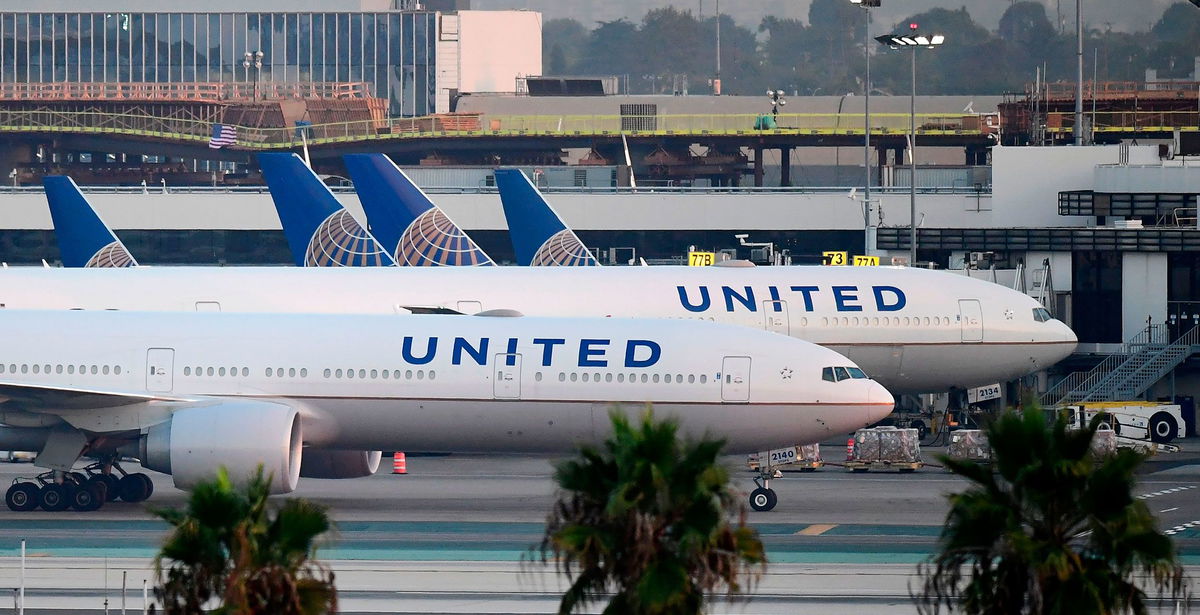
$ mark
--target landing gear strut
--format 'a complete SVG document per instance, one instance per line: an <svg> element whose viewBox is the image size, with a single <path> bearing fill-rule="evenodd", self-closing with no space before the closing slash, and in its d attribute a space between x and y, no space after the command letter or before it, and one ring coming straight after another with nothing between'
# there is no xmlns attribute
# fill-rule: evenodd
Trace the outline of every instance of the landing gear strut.
<svg viewBox="0 0 1200 615"><path fill-rule="evenodd" d="M767 466L761 466L759 470L759 475L753 479L756 487L750 494L749 501L751 508L756 511L770 511L776 506L778 499L775 491L770 488L769 484L775 473L775 469Z"/></svg>

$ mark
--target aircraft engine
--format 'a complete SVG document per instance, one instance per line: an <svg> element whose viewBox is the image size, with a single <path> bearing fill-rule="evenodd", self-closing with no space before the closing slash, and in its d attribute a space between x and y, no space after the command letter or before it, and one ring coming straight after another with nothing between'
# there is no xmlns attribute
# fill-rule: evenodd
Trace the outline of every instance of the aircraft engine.
<svg viewBox="0 0 1200 615"><path fill-rule="evenodd" d="M329 479L344 479L365 477L373 474L378 470L382 455L381 451L337 450L305 449L303 453L300 476L306 478Z"/></svg>
<svg viewBox="0 0 1200 615"><path fill-rule="evenodd" d="M234 482L247 480L261 464L265 474L272 476L271 492L275 494L289 493L295 489L300 475L302 448L302 430L300 416L294 408L283 404L261 401L229 401L210 406L187 408L174 413L169 421L151 427L140 442L140 458L145 468L173 475L175 487L187 490L199 482L215 476L219 468L224 467Z"/></svg>

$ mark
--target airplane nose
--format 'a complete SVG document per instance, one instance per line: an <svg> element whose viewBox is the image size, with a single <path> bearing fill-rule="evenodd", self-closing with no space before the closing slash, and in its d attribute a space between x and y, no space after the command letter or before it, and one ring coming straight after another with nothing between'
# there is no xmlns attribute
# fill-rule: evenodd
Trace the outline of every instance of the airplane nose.
<svg viewBox="0 0 1200 615"><path fill-rule="evenodd" d="M1068 342L1072 344L1078 344L1078 337L1071 328L1061 321L1057 320L1052 321L1058 329L1058 332L1061 337L1061 341ZM1069 351L1074 352L1074 346Z"/></svg>
<svg viewBox="0 0 1200 615"><path fill-rule="evenodd" d="M867 411L868 415L867 425L872 424L886 417L893 411L895 403L894 397L887 389L877 382L871 380L868 386L868 399L869 403Z"/></svg>

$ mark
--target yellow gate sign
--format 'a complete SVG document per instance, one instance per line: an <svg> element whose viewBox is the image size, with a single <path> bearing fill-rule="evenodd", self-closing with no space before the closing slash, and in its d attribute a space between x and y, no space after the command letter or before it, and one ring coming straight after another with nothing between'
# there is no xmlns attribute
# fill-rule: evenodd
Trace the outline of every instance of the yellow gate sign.
<svg viewBox="0 0 1200 615"><path fill-rule="evenodd" d="M843 251L827 251L822 253L824 265L839 266L846 265L848 262L848 253Z"/></svg>
<svg viewBox="0 0 1200 615"><path fill-rule="evenodd" d="M878 266L880 263L880 258L877 256L863 256L855 255L853 258L853 266Z"/></svg>
<svg viewBox="0 0 1200 615"><path fill-rule="evenodd" d="M715 262L715 252L689 252L688 257L688 266L712 266Z"/></svg>

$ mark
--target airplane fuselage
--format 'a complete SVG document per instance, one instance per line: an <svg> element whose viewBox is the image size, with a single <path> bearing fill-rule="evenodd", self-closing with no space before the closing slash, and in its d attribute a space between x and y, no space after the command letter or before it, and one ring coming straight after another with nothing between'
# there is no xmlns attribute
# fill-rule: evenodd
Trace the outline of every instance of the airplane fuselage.
<svg viewBox="0 0 1200 615"><path fill-rule="evenodd" d="M1040 304L1028 296L998 285L942 272L906 268L754 267L488 268L411 268L365 269L185 267L79 271L13 268L0 272L0 302L10 308L178 310L210 310L252 312L401 313L439 307L466 313L509 308L531 316L592 316L705 320L776 332L822 345L846 355L893 392L934 392L1010 380L1051 366L1074 350L1077 338L1061 321L1037 319Z"/></svg>

